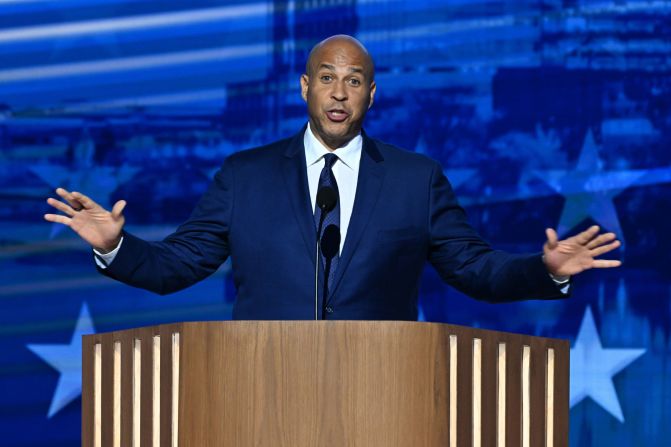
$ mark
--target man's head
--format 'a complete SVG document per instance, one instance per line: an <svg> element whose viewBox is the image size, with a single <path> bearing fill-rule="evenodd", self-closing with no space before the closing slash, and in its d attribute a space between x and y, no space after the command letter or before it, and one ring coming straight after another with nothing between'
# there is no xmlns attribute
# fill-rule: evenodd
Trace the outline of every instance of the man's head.
<svg viewBox="0 0 671 447"><path fill-rule="evenodd" d="M337 35L328 38L316 45L310 53L306 66L306 73L301 76L302 97L307 102L310 125L314 134L327 148L334 150L345 145L360 132L366 112L372 106L376 87L374 79L374 65L372 59L363 45L351 36Z"/></svg>

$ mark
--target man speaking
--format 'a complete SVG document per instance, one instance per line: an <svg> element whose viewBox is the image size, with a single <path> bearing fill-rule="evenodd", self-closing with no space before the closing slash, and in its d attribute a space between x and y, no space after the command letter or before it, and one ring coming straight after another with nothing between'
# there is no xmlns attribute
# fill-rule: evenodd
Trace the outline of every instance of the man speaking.
<svg viewBox="0 0 671 447"><path fill-rule="evenodd" d="M338 35L327 39L313 47L300 82L309 117L308 124L291 138L229 156L188 220L161 242L146 242L123 230L125 201L118 201L109 212L81 193L56 189L63 202L49 197L48 203L64 214L47 214L44 219L69 226L94 248L95 260L101 273L128 284L164 294L184 289L214 272L230 255L237 297L232 316L236 319L332 319L416 320L419 283L424 264L428 260L446 283L475 298L495 302L526 299L552 299L566 296L570 277L587 269L620 266L620 261L595 259L620 245L613 233L599 234L598 226L560 242L555 231L548 228L543 253L519 255L493 250L469 224L439 163L368 137L362 129L363 120L375 97L374 64L366 49L353 37Z"/></svg>

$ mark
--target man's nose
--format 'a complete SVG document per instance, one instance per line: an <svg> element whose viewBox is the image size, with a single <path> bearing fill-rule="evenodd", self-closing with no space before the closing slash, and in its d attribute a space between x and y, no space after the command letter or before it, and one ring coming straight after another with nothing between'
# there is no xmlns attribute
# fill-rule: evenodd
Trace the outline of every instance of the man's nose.
<svg viewBox="0 0 671 447"><path fill-rule="evenodd" d="M332 98L338 101L342 101L347 100L347 92L344 83L340 82L335 82L334 84L333 82Z"/></svg>

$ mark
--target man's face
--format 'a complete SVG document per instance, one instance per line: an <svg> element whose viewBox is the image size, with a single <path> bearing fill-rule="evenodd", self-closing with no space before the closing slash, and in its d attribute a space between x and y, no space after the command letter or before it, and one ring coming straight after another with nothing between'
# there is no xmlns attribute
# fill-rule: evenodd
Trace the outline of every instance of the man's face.
<svg viewBox="0 0 671 447"><path fill-rule="evenodd" d="M311 128L316 137L329 149L334 150L345 145L360 132L365 115L372 104L376 88L375 83L372 79L373 68L369 58L358 46L349 41L336 40L327 42L313 53L309 62L308 73L301 76L302 97L307 103Z"/></svg>

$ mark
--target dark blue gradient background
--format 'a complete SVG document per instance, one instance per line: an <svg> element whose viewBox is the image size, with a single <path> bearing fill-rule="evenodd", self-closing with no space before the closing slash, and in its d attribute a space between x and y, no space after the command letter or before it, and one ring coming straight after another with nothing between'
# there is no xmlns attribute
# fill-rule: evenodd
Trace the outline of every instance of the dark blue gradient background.
<svg viewBox="0 0 671 447"><path fill-rule="evenodd" d="M422 319L576 340L588 308L593 316L604 356L641 352L605 375L581 369L587 391L608 397L600 403L592 397L576 400L571 410L571 446L661 445L671 437L671 258L671 1L384 1L366 0L253 2L89 0L0 0L0 423L2 446L78 446L81 408L77 385L60 379L78 376L78 348L71 342L82 309L87 309L96 332L176 321L229 319L235 294L226 264L210 279L175 295L161 297L112 282L96 274L90 250L68 230L42 221L47 198L57 185L83 191L107 206L126 198L128 229L150 240L165 236L185 218L227 154L294 134L307 120L298 82L310 46L331 33L354 34L369 48L377 63L378 96L365 125L368 134L440 160L476 227L497 248L514 251L539 251L547 226L569 235L595 222L619 234L625 244L613 257L624 260L622 269L584 273L575 279L574 298L561 302L532 302L492 305L468 299L441 284L436 274L427 268L421 292ZM46 358L62 359L57 367Z"/></svg>

